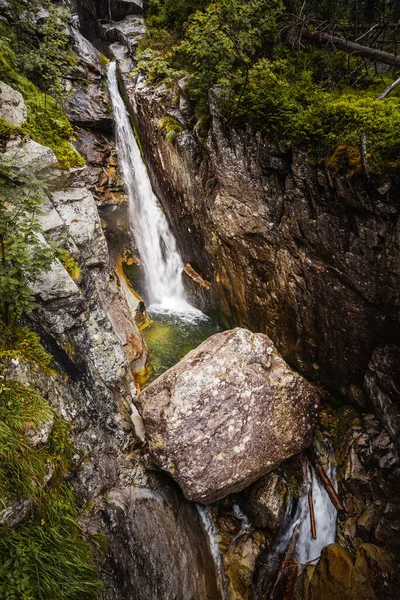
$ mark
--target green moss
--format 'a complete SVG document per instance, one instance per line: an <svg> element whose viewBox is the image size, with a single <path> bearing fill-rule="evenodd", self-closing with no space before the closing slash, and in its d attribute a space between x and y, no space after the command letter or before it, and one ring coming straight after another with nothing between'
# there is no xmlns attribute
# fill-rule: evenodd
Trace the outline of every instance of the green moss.
<svg viewBox="0 0 400 600"><path fill-rule="evenodd" d="M168 143L174 141L179 133L183 132L183 128L178 120L171 116L167 116L162 119L159 128L165 132L165 138Z"/></svg>
<svg viewBox="0 0 400 600"><path fill-rule="evenodd" d="M23 95L28 111L28 118L26 123L21 127L20 131L27 134L39 143L50 147L54 152L62 168L67 169L71 167L81 166L85 164L84 160L70 144L73 137L73 130L71 125L62 110L57 104L54 99L40 91L35 85L17 71L15 54L12 49L13 37L13 30L0 23L0 61L1 79Z"/></svg>
<svg viewBox="0 0 400 600"><path fill-rule="evenodd" d="M5 146L8 141L12 137L16 135L22 134L21 128L10 125L9 123L2 118L0 118L0 146Z"/></svg>
<svg viewBox="0 0 400 600"><path fill-rule="evenodd" d="M362 172L362 166L360 150L356 147L351 146L345 145L339 145L327 162L327 166L334 168L338 173L345 174L351 177Z"/></svg>
<svg viewBox="0 0 400 600"><path fill-rule="evenodd" d="M55 250L55 254L62 264L68 273L75 282L77 282L81 279L82 275L82 271L78 263L74 260L66 248L58 247Z"/></svg>
<svg viewBox="0 0 400 600"><path fill-rule="evenodd" d="M12 329L0 327L0 367L4 366L6 362L13 359L30 364L30 368L34 370L38 368L44 373L48 375L56 375L55 371L51 368L52 358L45 350L41 344L38 336L26 327L15 327Z"/></svg>

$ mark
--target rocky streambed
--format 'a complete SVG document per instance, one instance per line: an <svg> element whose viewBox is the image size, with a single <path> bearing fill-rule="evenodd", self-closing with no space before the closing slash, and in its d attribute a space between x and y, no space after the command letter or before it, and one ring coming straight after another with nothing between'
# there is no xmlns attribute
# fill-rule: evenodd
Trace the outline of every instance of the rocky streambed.
<svg viewBox="0 0 400 600"><path fill-rule="evenodd" d="M298 600L346 599L391 600L398 597L400 466L398 449L400 380L398 337L398 181L373 181L369 187L310 163L304 149L277 146L250 131L240 132L225 127L218 112L217 95L210 96L211 129L204 140L188 124L193 116L183 97L173 103L166 88L150 89L142 78L132 75L135 46L144 29L139 2L116 2L110 23L107 3L79 0L76 7L83 27L70 33L79 60L67 113L76 127L76 147L86 159L86 167L61 171L51 150L27 139L14 139L5 151L18 157L19 168L45 177L49 186L42 223L46 240L62 239L83 271L80 281L75 283L59 260L35 287L37 307L30 322L53 355L61 376L43 376L24 365L12 365L14 377L37 388L72 426L75 465L69 481L78 494L82 527L95 546L102 569L105 599L245 600L283 597L284 589L272 590L282 563L271 564L271 556L308 489L304 482L304 450L313 445L328 472L330 460L336 466L337 488L344 509L333 523L333 542L322 550L321 559L298 567L292 596ZM88 41L118 60L121 87L139 129L154 187L172 224L185 263L189 297L227 328L198 345L202 338L185 340L185 351L197 347L167 371L139 393L139 374L147 362L142 303L120 264L141 266L130 233L125 190L118 165L103 55ZM27 118L22 97L1 86L0 113L11 122ZM23 499L0 513L13 528L29 516ZM178 120L183 130L173 143L167 143L159 122L168 114ZM308 520L301 525L312 535Z"/></svg>

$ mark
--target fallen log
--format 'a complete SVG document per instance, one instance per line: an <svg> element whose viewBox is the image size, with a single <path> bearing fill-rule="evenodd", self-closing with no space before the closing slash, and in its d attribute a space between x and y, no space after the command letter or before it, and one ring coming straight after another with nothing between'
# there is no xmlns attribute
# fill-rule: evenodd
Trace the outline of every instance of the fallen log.
<svg viewBox="0 0 400 600"><path fill-rule="evenodd" d="M311 534L313 539L317 539L317 535L315 521L314 509L313 502L312 489L310 488L308 492L308 500L310 519Z"/></svg>
<svg viewBox="0 0 400 600"><path fill-rule="evenodd" d="M317 45L325 45L330 44L339 50L343 50L349 53L366 58L370 58L390 65L400 66L400 57L385 51L377 49L350 41L344 38L332 35L328 33L303 29L301 33L302 37Z"/></svg>
<svg viewBox="0 0 400 600"><path fill-rule="evenodd" d="M269 600L276 600L279 598L282 600L289 600L290 596L290 592L293 588L297 573L297 567L296 562L292 560L300 534L300 526L295 531L284 553L276 580L269 596Z"/></svg>
<svg viewBox="0 0 400 600"><path fill-rule="evenodd" d="M345 513L345 508L341 500L324 468L319 461L318 457L313 449L308 449L306 452L308 458L313 467L317 475L324 487L332 503L335 507L338 513Z"/></svg>

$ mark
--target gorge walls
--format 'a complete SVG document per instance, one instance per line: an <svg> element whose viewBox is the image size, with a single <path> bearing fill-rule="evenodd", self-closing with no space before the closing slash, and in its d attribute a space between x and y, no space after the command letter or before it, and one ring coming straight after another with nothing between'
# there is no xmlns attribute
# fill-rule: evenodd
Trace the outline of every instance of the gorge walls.
<svg viewBox="0 0 400 600"><path fill-rule="evenodd" d="M337 170L330 169L312 160L306 148L294 147L287 143L274 143L250 130L238 131L225 123L218 109L217 90L210 94L211 127L205 138L187 125L192 116L187 102L181 98L177 106L166 88L150 89L139 79L134 89L126 78L128 92L158 194L163 199L185 258L212 286L205 306L228 326L243 325L254 331L266 331L287 360L306 374L348 395L361 385L367 365L376 347L399 340L400 327L398 310L400 290L398 283L400 258L399 181L385 177L367 181L362 176L348 177ZM178 135L172 143L167 143L162 125L166 116L176 119Z"/></svg>

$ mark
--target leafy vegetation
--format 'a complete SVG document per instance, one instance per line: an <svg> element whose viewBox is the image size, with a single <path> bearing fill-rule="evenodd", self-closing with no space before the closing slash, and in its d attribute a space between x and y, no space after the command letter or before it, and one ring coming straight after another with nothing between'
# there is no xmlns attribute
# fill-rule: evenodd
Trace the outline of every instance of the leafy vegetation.
<svg viewBox="0 0 400 600"><path fill-rule="evenodd" d="M160 124L159 128L165 132L165 138L168 143L174 141L177 135L182 132L183 129L181 124L175 118L167 116L163 118Z"/></svg>
<svg viewBox="0 0 400 600"><path fill-rule="evenodd" d="M149 8L148 31L142 40L139 49L137 70L145 73L150 84L157 85L164 81L174 94L184 95L194 106L193 127L200 120L206 123L210 88L215 90L224 119L239 127L247 123L271 137L305 144L317 158L323 158L333 167L342 170L348 164L348 176L360 172L360 157L356 157L362 130L366 133L370 171L377 173L399 169L399 154L400 96L395 90L387 99L377 101L377 97L398 75L395 67L388 67L383 74L374 61L336 50L333 43L321 49L306 41L302 31L340 31L351 40L361 38L372 45L380 30L384 31L389 22L396 23L400 15L394 3L383 0L377 3L333 0L305 3L294 0L253 0L243 3L238 0L218 0L194 3L182 1L174 4L152 0ZM372 40L369 29L374 20L377 27ZM390 52L390 42L386 48L383 37L379 47Z"/></svg>
<svg viewBox="0 0 400 600"><path fill-rule="evenodd" d="M54 374L51 368L51 358L42 347L37 336L25 327L6 328L3 323L0 329L0 365L2 374L0 378L0 509L25 498L31 502L31 515L16 527L11 528L6 523L0 526L0 599L9 600L58 598L67 600L97 599L101 584L91 547L87 542L77 522L78 515L73 494L62 481L70 468L72 453L71 433L69 426L57 416L56 412L35 389L7 376L11 364L21 362L40 370L46 375ZM48 438L34 443L33 438L46 423L50 431Z"/></svg>
<svg viewBox="0 0 400 600"><path fill-rule="evenodd" d="M41 273L49 270L54 259L53 251L40 239L41 228L38 219L43 201L44 191L41 182L34 179L24 177L17 182L11 178L12 163L7 164L4 159L0 166L0 267L1 271L0 284L0 317L5 326L12 328L23 314L31 310L33 302L33 296L29 286L38 280Z"/></svg>
<svg viewBox="0 0 400 600"><path fill-rule="evenodd" d="M20 133L27 134L37 142L52 148L62 168L67 168L84 165L84 160L71 145L70 141L73 137L73 130L61 107L57 103L55 99L48 94L60 90L62 69L56 77L52 75L54 83L46 89L45 82L51 76L42 74L44 78L36 77L37 82L47 91L42 91L24 75L20 63L26 59L25 54L18 54L18 47L17 38L13 30L0 21L0 58L1 80L20 92L23 96L28 110L28 120L19 130ZM14 132L0 123L0 140Z"/></svg>
<svg viewBox="0 0 400 600"><path fill-rule="evenodd" d="M72 493L64 484L59 489L48 491L42 502L35 504L32 517L27 522L12 530L3 530L0 540L0 599L9 600L45 600L49 599L66 600L94 600L98 597L101 584L91 548L86 542L77 522L77 514Z"/></svg>

